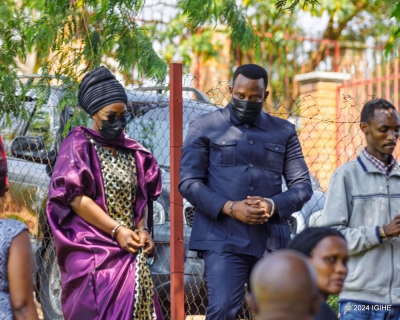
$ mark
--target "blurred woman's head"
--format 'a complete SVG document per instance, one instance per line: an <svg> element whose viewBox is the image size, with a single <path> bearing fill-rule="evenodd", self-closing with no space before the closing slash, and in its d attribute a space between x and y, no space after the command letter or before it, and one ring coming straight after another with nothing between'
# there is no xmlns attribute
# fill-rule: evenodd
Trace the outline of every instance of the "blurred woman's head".
<svg viewBox="0 0 400 320"><path fill-rule="evenodd" d="M343 235L338 231L334 229L325 227L313 227L305 230L300 233L289 243L288 248L294 250L301 252L308 256L311 262L316 269L318 278L317 281L319 290L325 299L331 294L338 294L341 290L348 271L347 266L349 255L346 241Z"/></svg>

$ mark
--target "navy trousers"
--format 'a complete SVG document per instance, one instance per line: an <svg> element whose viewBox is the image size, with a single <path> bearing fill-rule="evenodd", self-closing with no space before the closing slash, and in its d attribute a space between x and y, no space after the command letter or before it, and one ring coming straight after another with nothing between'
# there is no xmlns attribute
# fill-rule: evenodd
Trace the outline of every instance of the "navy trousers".
<svg viewBox="0 0 400 320"><path fill-rule="evenodd" d="M253 256L224 252L204 251L202 255L205 262L205 279L207 284L208 294L208 305L206 315L206 320L235 320L242 306L245 290L244 285L248 282L250 274L254 266L259 259Z"/></svg>

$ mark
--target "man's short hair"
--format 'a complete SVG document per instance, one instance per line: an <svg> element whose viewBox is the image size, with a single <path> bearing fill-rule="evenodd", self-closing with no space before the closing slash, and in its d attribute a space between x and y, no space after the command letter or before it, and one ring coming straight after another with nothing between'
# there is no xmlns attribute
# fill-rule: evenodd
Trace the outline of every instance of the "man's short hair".
<svg viewBox="0 0 400 320"><path fill-rule="evenodd" d="M374 116L375 110L382 109L389 110L387 109L392 109L397 111L394 105L388 101L384 99L372 99L365 104L361 112L361 117L360 121L366 123L367 123L374 118Z"/></svg>
<svg viewBox="0 0 400 320"><path fill-rule="evenodd" d="M236 70L233 77L233 82L232 86L234 86L234 83L239 74L240 74L249 79L256 80L263 78L265 87L266 89L268 85L268 75L266 70L262 67L258 65L254 64L245 64L240 66L236 69Z"/></svg>

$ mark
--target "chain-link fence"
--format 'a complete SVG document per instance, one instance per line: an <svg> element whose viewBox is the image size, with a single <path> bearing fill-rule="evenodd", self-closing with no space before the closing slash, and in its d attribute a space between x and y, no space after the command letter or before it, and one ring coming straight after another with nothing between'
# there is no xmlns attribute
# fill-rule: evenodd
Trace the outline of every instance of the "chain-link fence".
<svg viewBox="0 0 400 320"><path fill-rule="evenodd" d="M46 221L45 208L50 177L59 146L63 138L74 125L81 123L90 126L92 121L78 108L61 105L63 90L59 87L53 86L50 90L46 101L38 106L37 94L34 89L27 92L25 101L19 113L3 113L0 124L0 132L7 150L10 189L3 201L1 216L23 221L29 228L35 259L36 298L41 305L44 319L49 320L63 319L60 301L61 295L61 280L50 230ZM342 132L352 132L358 137L358 132L360 105L350 105L348 98L341 103L340 117L331 113L313 97L309 96L297 101L293 101L291 109L278 101L266 106L266 111L275 116L289 120L296 125L306 161L309 167L314 191L313 197L300 212L293 213L290 223L291 234L294 235L308 226L317 225L325 200L325 194L331 174L339 164L354 158L362 148L363 140L350 138ZM129 103L128 110L134 115L134 119L127 127L127 133L142 144L153 153L161 168L163 177L162 194L154 204L154 239L156 246L156 255L150 259L153 281L166 318L170 318L170 262L171 258L170 249L170 190L178 186L170 186L170 99L168 86L143 86L127 91ZM203 276L204 272L204 261L198 258L196 253L188 250L188 246L194 212L192 205L184 199L183 205L184 225L184 279L185 311L186 315L204 315L207 304L207 291ZM225 105L230 99L228 83L220 82L204 94L191 85L195 80L191 77L184 77L183 86L183 138L185 138L191 121L200 115L212 112ZM251 319L250 315L244 302L241 319ZM287 188L283 178L282 183L283 192ZM338 143L341 149L338 155Z"/></svg>

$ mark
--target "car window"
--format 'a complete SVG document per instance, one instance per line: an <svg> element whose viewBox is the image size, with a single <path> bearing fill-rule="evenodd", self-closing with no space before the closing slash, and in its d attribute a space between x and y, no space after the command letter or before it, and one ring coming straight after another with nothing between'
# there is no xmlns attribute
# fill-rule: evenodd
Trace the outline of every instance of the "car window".
<svg viewBox="0 0 400 320"><path fill-rule="evenodd" d="M59 140L60 139L58 130L60 125L60 111L57 105L59 98L58 94L52 92L49 98L48 103L44 104L36 109L29 123L26 131L25 136L38 136L42 137L45 146L48 151L54 148L56 141L55 137L59 137L56 139Z"/></svg>
<svg viewBox="0 0 400 320"><path fill-rule="evenodd" d="M170 131L169 112L168 108L158 108L149 111L144 115L136 117L127 127L127 134L140 143L153 154L160 166L169 167L170 165ZM184 127L184 135L186 135L188 128L186 124Z"/></svg>
<svg viewBox="0 0 400 320"><path fill-rule="evenodd" d="M142 109L146 111L144 113L138 116L127 126L127 134L140 143L145 146L148 150L152 152L158 163L163 167L170 167L170 115L168 105L154 105L142 105ZM188 132L190 123L198 116L219 109L212 105L195 102L189 102L184 104L183 113L183 140L185 139Z"/></svg>
<svg viewBox="0 0 400 320"><path fill-rule="evenodd" d="M11 114L3 115L0 119L0 134L2 137L3 143L8 156L9 154L11 142L14 138L21 135L28 121L30 113L31 115L36 105L36 101L32 101L28 102L25 102L25 107L23 111L17 117Z"/></svg>

